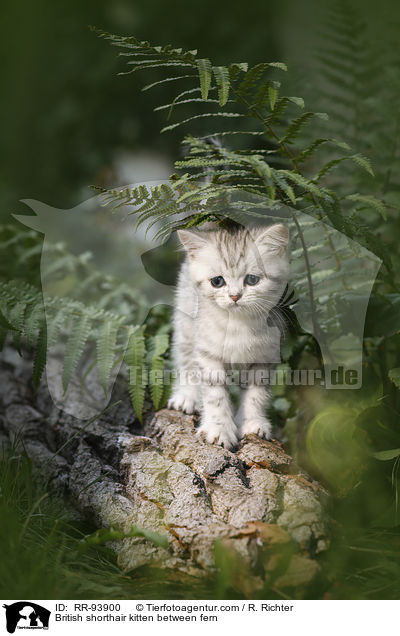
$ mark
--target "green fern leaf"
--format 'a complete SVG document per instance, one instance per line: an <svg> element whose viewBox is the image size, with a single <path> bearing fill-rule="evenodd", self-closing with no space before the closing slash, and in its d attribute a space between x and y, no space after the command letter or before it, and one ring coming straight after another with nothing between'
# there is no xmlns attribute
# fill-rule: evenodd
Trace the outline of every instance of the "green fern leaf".
<svg viewBox="0 0 400 636"><path fill-rule="evenodd" d="M278 97L278 90L273 86L269 86L268 89L268 94L271 111L273 111Z"/></svg>
<svg viewBox="0 0 400 636"><path fill-rule="evenodd" d="M353 161L354 161L361 167L365 170L372 176L374 176L374 172L372 168L370 160L360 154L356 154L352 156Z"/></svg>
<svg viewBox="0 0 400 636"><path fill-rule="evenodd" d="M130 335L126 352L125 359L128 370L129 378L129 382L128 389L132 405L139 420L142 421L143 407L144 405L145 391L147 383L146 354L145 340L144 335L145 327L138 328Z"/></svg>
<svg viewBox="0 0 400 636"><path fill-rule="evenodd" d="M265 71L268 67L268 63L259 63L248 70L245 75L236 92L239 97L245 98L251 90L257 83Z"/></svg>
<svg viewBox="0 0 400 636"><path fill-rule="evenodd" d="M41 378L45 368L47 359L47 327L46 322L47 321L43 320L40 326L37 340L36 345L36 350L33 365L33 382L36 389L37 389L40 383Z"/></svg>
<svg viewBox="0 0 400 636"><path fill-rule="evenodd" d="M282 175L282 171L271 170L272 177L279 188L284 192L294 206L296 203L296 198L292 187L290 186ZM273 191L270 193L273 194ZM271 197L269 193L270 199Z"/></svg>
<svg viewBox="0 0 400 636"><path fill-rule="evenodd" d="M346 143L333 138L319 138L314 141L304 150L296 157L296 163L301 163L310 158L315 152L318 148L324 144L332 144L344 150L349 151L351 150L351 147Z"/></svg>
<svg viewBox="0 0 400 636"><path fill-rule="evenodd" d="M2 311L0 309L0 327L7 330L11 330L15 331L18 330L16 326L15 328L10 322L4 315Z"/></svg>
<svg viewBox="0 0 400 636"><path fill-rule="evenodd" d="M38 327L43 319L43 307L40 301L36 304L30 305L27 309L26 314L24 320L24 330L26 337L26 342L28 347L31 347L37 335Z"/></svg>
<svg viewBox="0 0 400 636"><path fill-rule="evenodd" d="M150 342L149 357L150 358L149 363L151 371L151 375L150 392L153 404L156 410L159 408L163 394L164 388L162 376L164 368L163 354L168 350L169 340L168 334L161 334L154 335Z"/></svg>
<svg viewBox="0 0 400 636"><path fill-rule="evenodd" d="M49 304L48 298L46 301L46 311L51 315L51 319L49 319L48 330L47 337L49 346L53 346L57 341L58 336L61 329L65 324L67 317L68 313L66 307L63 307L53 314L53 309Z"/></svg>
<svg viewBox="0 0 400 636"><path fill-rule="evenodd" d="M243 118L244 116L243 114L232 112L219 112L215 113L206 113L198 115L193 116L181 121L163 128L160 133L163 133L172 130L185 124L191 121L203 118L213 117L236 118Z"/></svg>
<svg viewBox="0 0 400 636"><path fill-rule="evenodd" d="M272 62L268 63L268 66L273 68L277 68L282 71L287 72L288 69L286 64L281 62Z"/></svg>
<svg viewBox="0 0 400 636"><path fill-rule="evenodd" d="M304 126L315 116L320 116L318 117L324 118L324 113L319 113L307 112L292 121L286 130L284 136L281 141L281 144L287 144L292 143L299 134Z"/></svg>
<svg viewBox="0 0 400 636"><path fill-rule="evenodd" d="M91 321L89 316L85 315L76 319L67 343L65 353L62 380L64 391L67 390L69 383L78 363L83 351L91 330Z"/></svg>
<svg viewBox="0 0 400 636"><path fill-rule="evenodd" d="M220 106L224 106L227 102L229 98L230 82L229 71L227 67L221 66L213 67L212 71L213 71L216 81L218 90L219 102Z"/></svg>
<svg viewBox="0 0 400 636"><path fill-rule="evenodd" d="M23 333L24 323L24 318L27 305L26 300L21 300L16 303L11 309L9 315L10 321L14 327L14 331L12 333L14 345L21 356L21 338Z"/></svg>
<svg viewBox="0 0 400 636"><path fill-rule="evenodd" d="M296 172L287 170L278 170L279 174L285 177L290 180L297 185L302 187L308 192L319 198L330 200L330 198L324 190L315 185L313 182Z"/></svg>
<svg viewBox="0 0 400 636"><path fill-rule="evenodd" d="M119 325L111 321L106 321L100 328L96 344L97 358L97 365L100 382L106 395L107 395L107 385L112 369L115 356L115 350Z"/></svg>
<svg viewBox="0 0 400 636"><path fill-rule="evenodd" d="M168 82L175 81L183 79L194 78L197 76L193 74L186 74L180 76L170 77L159 80L147 85L142 88L142 92L152 89L154 87Z"/></svg>
<svg viewBox="0 0 400 636"><path fill-rule="evenodd" d="M198 59L197 62L198 69L200 82L201 94L203 100L207 100L209 90L211 85L212 77L212 70L211 63L209 59Z"/></svg>
<svg viewBox="0 0 400 636"><path fill-rule="evenodd" d="M385 220L387 220L386 208L384 203L371 195L362 195L358 193L354 193L346 196L346 199L352 201L363 204L365 206L374 208L383 218Z"/></svg>

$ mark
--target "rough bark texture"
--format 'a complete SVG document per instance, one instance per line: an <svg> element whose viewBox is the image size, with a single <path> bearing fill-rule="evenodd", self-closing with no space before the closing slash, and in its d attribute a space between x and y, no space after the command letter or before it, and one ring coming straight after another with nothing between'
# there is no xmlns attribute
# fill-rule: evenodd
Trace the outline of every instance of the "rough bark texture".
<svg viewBox="0 0 400 636"><path fill-rule="evenodd" d="M1 363L1 398L0 444L20 437L36 468L42 471L52 487L71 497L80 512L89 515L101 527L115 527L127 533L133 525L167 536L168 547L164 548L143 537L125 538L112 544L122 568L131 569L147 564L179 569L194 576L212 572L215 567L215 543L231 561L237 561L245 575L247 593L262 586L269 573L274 572L274 586L280 588L303 586L313 580L320 570L316 556L328 547L326 507L327 495L320 485L300 470L277 442L266 442L253 435L247 436L233 453L196 437L194 418L174 411L163 410L148 417L145 425L141 428L125 395L118 404L89 425L55 408L45 387L34 394L31 381L31 366L8 349ZM285 561L285 566L279 565L279 554Z"/></svg>

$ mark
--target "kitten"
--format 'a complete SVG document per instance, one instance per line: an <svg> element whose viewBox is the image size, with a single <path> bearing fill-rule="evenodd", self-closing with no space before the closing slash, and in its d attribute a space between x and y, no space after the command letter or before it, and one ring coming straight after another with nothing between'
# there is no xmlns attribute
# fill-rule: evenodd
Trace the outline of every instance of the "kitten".
<svg viewBox="0 0 400 636"><path fill-rule="evenodd" d="M204 433L208 442L215 442L231 449L243 435L254 433L269 439L271 434L271 425L265 414L269 399L269 388L254 374L249 376L248 384L241 388L241 397L238 412L234 415L225 379L228 370L234 368L251 370L265 368L271 363L280 361L279 350L280 332L267 319L275 313L274 309L284 290L289 274L289 265L287 251L289 235L286 225L278 224L249 230L242 228L231 230L179 230L178 236L187 253L178 278L172 352L176 370L185 378L192 372L197 372L197 382L188 383L177 378L168 407L190 413L198 411L202 414L197 433Z"/></svg>

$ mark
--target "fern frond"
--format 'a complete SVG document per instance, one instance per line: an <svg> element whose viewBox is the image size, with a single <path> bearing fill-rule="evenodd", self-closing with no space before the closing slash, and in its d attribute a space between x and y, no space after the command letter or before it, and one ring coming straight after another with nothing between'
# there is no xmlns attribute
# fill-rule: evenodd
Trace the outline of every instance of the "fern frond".
<svg viewBox="0 0 400 636"><path fill-rule="evenodd" d="M169 339L168 334L157 334L150 339L149 354L148 353L151 375L150 392L153 404L157 411L160 405L164 390L164 385L162 380L162 376L164 368L164 361L163 356L167 350L169 345Z"/></svg>
<svg viewBox="0 0 400 636"><path fill-rule="evenodd" d="M211 63L209 59L198 59L197 62L200 84L201 91L201 95L203 100L207 100L209 90L211 85L212 79L212 68Z"/></svg>
<svg viewBox="0 0 400 636"><path fill-rule="evenodd" d="M42 304L39 302L36 304L30 305L27 309L26 314L24 318L24 330L26 338L27 347L31 347L36 338L39 326L39 325L44 319L44 313Z"/></svg>
<svg viewBox="0 0 400 636"><path fill-rule="evenodd" d="M91 321L88 315L75 319L72 330L67 342L64 360L62 378L62 384L65 392L67 389L70 381L80 359L91 330Z"/></svg>
<svg viewBox="0 0 400 636"><path fill-rule="evenodd" d="M281 141L282 144L291 144L296 138L300 133L303 127L315 116L319 117L322 119L327 119L328 116L324 113L307 112L292 121L286 130L284 136Z"/></svg>
<svg viewBox="0 0 400 636"><path fill-rule="evenodd" d="M179 80L191 78L195 78L197 76L193 74L186 74L184 75L183 75L172 77L165 78L154 82L150 84L146 85L142 88L142 92L149 90L159 85L165 84L165 83Z"/></svg>
<svg viewBox="0 0 400 636"><path fill-rule="evenodd" d="M41 323L36 343L36 348L34 360L33 365L33 382L36 389L37 389L39 385L46 365L47 357L47 325L45 319Z"/></svg>
<svg viewBox="0 0 400 636"><path fill-rule="evenodd" d="M363 207L370 207L376 210L383 219L387 220L386 208L384 203L371 195L364 195L357 193L346 195L346 199L358 203L363 204Z"/></svg>
<svg viewBox="0 0 400 636"><path fill-rule="evenodd" d="M331 144L336 146L344 150L349 151L351 150L351 147L346 143L333 138L319 138L314 140L310 145L295 157L296 163L297 164L303 163L307 159L311 158L316 151L319 147L325 144Z"/></svg>
<svg viewBox="0 0 400 636"><path fill-rule="evenodd" d="M115 356L115 350L119 326L119 325L112 321L107 321L100 327L96 343L97 359L97 363L99 378L105 394L107 396L107 385L112 369Z"/></svg>
<svg viewBox="0 0 400 636"><path fill-rule="evenodd" d="M242 118L245 116L239 113L233 112L219 112L215 113L205 113L193 116L165 127L161 129L161 133L169 131L195 120L211 117L234 118Z"/></svg>
<svg viewBox="0 0 400 636"><path fill-rule="evenodd" d="M368 172L373 175L372 170L370 163L366 158L361 156L357 154L348 155L347 156L332 160L327 163L320 169L315 178L318 181L323 177L333 168L346 161L352 161L362 168Z"/></svg>
<svg viewBox="0 0 400 636"><path fill-rule="evenodd" d="M224 106L228 101L229 97L230 85L230 79L229 68L222 66L218 66L212 68L213 73L215 77L218 90L219 102L220 106Z"/></svg>
<svg viewBox="0 0 400 636"><path fill-rule="evenodd" d="M130 336L125 356L129 377L128 389L132 405L139 420L142 421L142 415L144 403L146 386L148 382L146 364L146 351L144 333L146 327L141 327L135 329Z"/></svg>
<svg viewBox="0 0 400 636"><path fill-rule="evenodd" d="M302 187L306 191L318 198L322 198L330 202L331 198L325 189L319 188L314 182L310 180L298 173L294 171L286 170L279 170L278 173L291 181L297 185Z"/></svg>

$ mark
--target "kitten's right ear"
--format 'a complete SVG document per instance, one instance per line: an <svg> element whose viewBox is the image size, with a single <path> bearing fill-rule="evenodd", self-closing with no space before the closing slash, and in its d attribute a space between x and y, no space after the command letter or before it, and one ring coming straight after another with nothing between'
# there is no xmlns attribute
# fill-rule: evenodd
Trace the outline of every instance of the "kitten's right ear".
<svg viewBox="0 0 400 636"><path fill-rule="evenodd" d="M193 230L178 230L177 233L180 241L187 252L192 253L206 245L206 241L199 231Z"/></svg>

